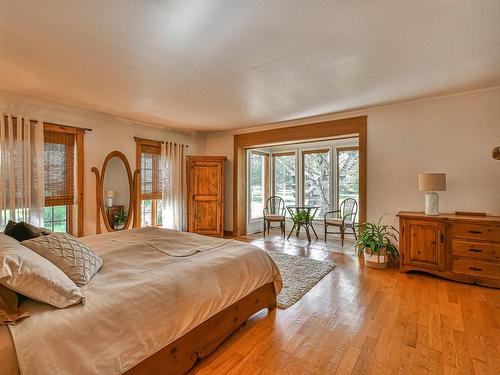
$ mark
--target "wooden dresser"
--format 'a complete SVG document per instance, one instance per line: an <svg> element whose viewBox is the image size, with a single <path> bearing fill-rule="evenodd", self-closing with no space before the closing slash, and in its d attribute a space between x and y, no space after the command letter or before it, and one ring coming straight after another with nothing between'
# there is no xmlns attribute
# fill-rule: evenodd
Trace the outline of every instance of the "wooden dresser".
<svg viewBox="0 0 500 375"><path fill-rule="evenodd" d="M398 212L400 223L400 268L402 272L414 270L423 271L461 282L474 283L486 286L500 287L500 216L472 216L449 214L441 214L437 216L427 216L419 212Z"/></svg>
<svg viewBox="0 0 500 375"><path fill-rule="evenodd" d="M210 236L223 237L224 233L224 164L227 158L224 156L187 156L187 176L188 220L188 231Z"/></svg>

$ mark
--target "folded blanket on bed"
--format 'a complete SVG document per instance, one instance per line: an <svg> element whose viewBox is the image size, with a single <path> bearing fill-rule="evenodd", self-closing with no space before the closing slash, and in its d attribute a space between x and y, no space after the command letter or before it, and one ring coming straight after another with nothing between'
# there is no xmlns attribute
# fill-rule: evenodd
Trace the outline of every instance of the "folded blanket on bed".
<svg viewBox="0 0 500 375"><path fill-rule="evenodd" d="M215 249L224 245L232 241L233 240L225 240L207 238L207 240L201 245L198 240L194 241L191 239L183 239L182 241L162 240L149 241L145 243L149 245L157 250L161 251L168 255L175 257L185 257L190 256L198 252Z"/></svg>

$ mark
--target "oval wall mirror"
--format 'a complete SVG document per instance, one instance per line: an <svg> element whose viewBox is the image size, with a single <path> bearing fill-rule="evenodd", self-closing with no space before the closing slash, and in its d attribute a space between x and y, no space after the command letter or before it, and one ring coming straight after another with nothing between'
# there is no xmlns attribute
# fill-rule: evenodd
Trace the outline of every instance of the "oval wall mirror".
<svg viewBox="0 0 500 375"><path fill-rule="evenodd" d="M91 170L96 174L97 184L96 192L97 210L100 211L103 221L108 231L112 231L128 229L131 223L133 217L134 195L134 184L131 169L128 161L125 155L118 151L112 151L105 159L100 175L96 167ZM97 228L97 232L100 233L100 225L98 220Z"/></svg>

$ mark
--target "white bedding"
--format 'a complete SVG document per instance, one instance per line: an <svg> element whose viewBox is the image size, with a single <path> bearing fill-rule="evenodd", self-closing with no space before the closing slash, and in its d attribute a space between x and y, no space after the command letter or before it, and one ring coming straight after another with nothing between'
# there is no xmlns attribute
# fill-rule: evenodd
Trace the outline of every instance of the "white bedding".
<svg viewBox="0 0 500 375"><path fill-rule="evenodd" d="M273 282L278 293L281 288L281 279L277 267L264 251L245 243L231 240L224 240L156 228L143 228L81 238L104 260L104 265L87 286L82 288L85 295L85 304L60 310L37 302L27 302L31 316L15 326L9 326L17 354L19 367L23 374L119 374L129 369L167 345L226 307L265 284ZM194 249L199 250L190 256Z"/></svg>

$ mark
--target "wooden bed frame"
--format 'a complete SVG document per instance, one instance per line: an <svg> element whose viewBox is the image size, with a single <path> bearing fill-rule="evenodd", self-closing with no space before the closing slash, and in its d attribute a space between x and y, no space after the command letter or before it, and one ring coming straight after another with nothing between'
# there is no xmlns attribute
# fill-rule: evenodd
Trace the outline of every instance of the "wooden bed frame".
<svg viewBox="0 0 500 375"><path fill-rule="evenodd" d="M276 295L273 283L268 283L221 311L148 358L126 372L125 375L168 374L184 374L194 366L199 359L209 356L222 342L242 325L253 315L264 308L271 310L276 307Z"/></svg>

